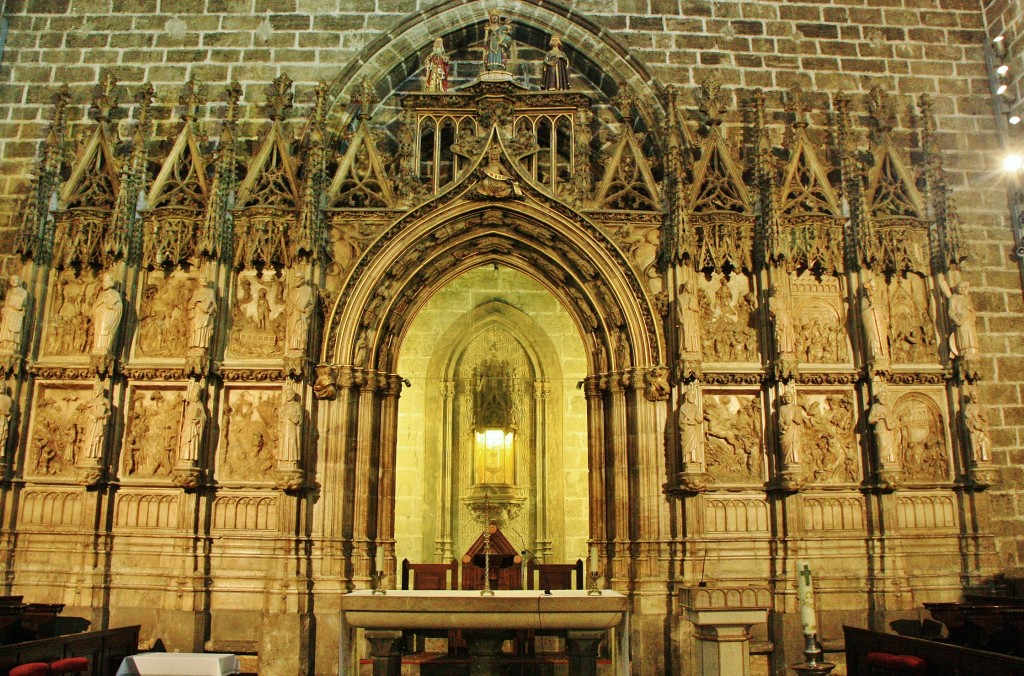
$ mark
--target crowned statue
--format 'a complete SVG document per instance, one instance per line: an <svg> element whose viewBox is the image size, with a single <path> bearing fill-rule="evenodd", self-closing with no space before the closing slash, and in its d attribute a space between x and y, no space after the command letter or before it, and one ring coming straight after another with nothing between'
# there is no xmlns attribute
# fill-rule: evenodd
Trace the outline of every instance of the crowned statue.
<svg viewBox="0 0 1024 676"><path fill-rule="evenodd" d="M511 34L511 24L509 18L500 16L497 12L491 12L485 30L484 72L495 72L508 73L507 61L511 54L512 39Z"/></svg>
<svg viewBox="0 0 1024 676"><path fill-rule="evenodd" d="M543 90L569 90L568 58L561 48L562 44L561 38L556 35L551 37L549 44L550 50L545 54L542 86Z"/></svg>

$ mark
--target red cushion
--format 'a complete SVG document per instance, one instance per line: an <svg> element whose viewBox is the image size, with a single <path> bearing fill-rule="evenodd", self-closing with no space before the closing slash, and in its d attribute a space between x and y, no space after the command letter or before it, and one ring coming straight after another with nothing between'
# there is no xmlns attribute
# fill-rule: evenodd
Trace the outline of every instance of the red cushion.
<svg viewBox="0 0 1024 676"><path fill-rule="evenodd" d="M89 659L86 657L71 657L52 662L49 666L51 674L62 674L79 673L89 668Z"/></svg>
<svg viewBox="0 0 1024 676"><path fill-rule="evenodd" d="M899 668L911 672L923 673L927 666L927 661L920 657L912 655L895 655L895 665Z"/></svg>
<svg viewBox="0 0 1024 676"><path fill-rule="evenodd" d="M36 663L28 663L14 667L9 672L9 676L42 676L50 674L49 664L38 662Z"/></svg>
<svg viewBox="0 0 1024 676"><path fill-rule="evenodd" d="M895 661L897 656L890 653L880 652L867 653L866 661L869 666L890 669L896 667Z"/></svg>

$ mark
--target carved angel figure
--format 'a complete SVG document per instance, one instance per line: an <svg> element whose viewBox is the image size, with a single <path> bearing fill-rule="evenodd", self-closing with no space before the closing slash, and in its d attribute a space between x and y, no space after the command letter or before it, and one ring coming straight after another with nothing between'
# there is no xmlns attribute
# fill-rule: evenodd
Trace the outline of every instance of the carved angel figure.
<svg viewBox="0 0 1024 676"><path fill-rule="evenodd" d="M769 311L774 319L774 327L776 339L776 345L779 355L792 355L795 348L795 335L792 318L788 302L777 288L773 288L770 293L769 304Z"/></svg>
<svg viewBox="0 0 1024 676"><path fill-rule="evenodd" d="M947 310L954 331L950 339L950 349L952 354L965 357L977 356L978 350L977 331L976 327L977 315L970 298L968 294L969 286L968 282L963 281L951 290L946 283L940 283L940 287L947 298L948 303Z"/></svg>
<svg viewBox="0 0 1024 676"><path fill-rule="evenodd" d="M5 385L0 391L0 458L5 448L10 427L10 423L14 409L14 403L8 389Z"/></svg>
<svg viewBox="0 0 1024 676"><path fill-rule="evenodd" d="M679 324L679 331L680 335L679 348L681 354L692 353L699 355L701 347L700 326L700 304L691 282L686 282L680 287L677 302L677 317Z"/></svg>

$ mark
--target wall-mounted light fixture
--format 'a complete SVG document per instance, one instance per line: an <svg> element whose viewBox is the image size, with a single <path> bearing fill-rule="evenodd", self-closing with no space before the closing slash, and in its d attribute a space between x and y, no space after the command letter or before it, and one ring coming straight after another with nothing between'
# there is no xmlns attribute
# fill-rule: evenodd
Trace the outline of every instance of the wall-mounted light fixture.
<svg viewBox="0 0 1024 676"><path fill-rule="evenodd" d="M1002 166L1007 175L1007 186L1016 254L1021 274L1024 281L1024 125L1021 120L1024 108L1018 104L1014 85L1014 75L1012 67L1011 38L1004 32L987 42L985 48L985 55L998 137L1003 154Z"/></svg>

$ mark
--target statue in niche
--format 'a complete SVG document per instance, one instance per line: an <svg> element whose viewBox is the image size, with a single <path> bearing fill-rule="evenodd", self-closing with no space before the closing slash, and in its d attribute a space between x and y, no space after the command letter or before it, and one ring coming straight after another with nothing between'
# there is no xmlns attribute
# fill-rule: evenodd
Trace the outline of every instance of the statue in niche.
<svg viewBox="0 0 1024 676"><path fill-rule="evenodd" d="M806 412L806 433L805 454L813 468L813 473L816 480L853 482L857 479L856 457L853 450L855 442L853 408L851 400L848 396L839 394L824 395L823 400L809 400L800 404Z"/></svg>
<svg viewBox="0 0 1024 676"><path fill-rule="evenodd" d="M281 422L280 442L278 456L278 468L284 470L294 470L300 468L301 452L301 434L304 412L298 393L288 388L284 394L280 412Z"/></svg>
<svg viewBox="0 0 1024 676"><path fill-rule="evenodd" d="M12 274L8 279L8 288L0 318L0 355L17 355L21 348L22 333L28 301L28 292L23 286L20 277Z"/></svg>
<svg viewBox="0 0 1024 676"><path fill-rule="evenodd" d="M680 336L679 343L680 355L694 354L699 356L701 349L700 320L700 306L698 298L694 291L692 282L686 282L679 287L679 295L677 299L677 316Z"/></svg>
<svg viewBox="0 0 1024 676"><path fill-rule="evenodd" d="M353 356L353 366L357 368L362 368L366 366L369 349L367 334L367 330L365 330L360 333L355 346Z"/></svg>
<svg viewBox="0 0 1024 676"><path fill-rule="evenodd" d="M878 368L885 369L890 357L889 340L890 331L889 318L885 308L877 300L874 285L869 282L862 287L861 320L865 333L867 357L868 363L874 369Z"/></svg>
<svg viewBox="0 0 1024 676"><path fill-rule="evenodd" d="M281 356L284 345L287 320L284 284L271 274L266 273L262 276L248 275L240 276L237 285L238 290L232 312L232 326L228 348L229 357L266 357Z"/></svg>
<svg viewBox="0 0 1024 676"><path fill-rule="evenodd" d="M93 302L91 313L92 346L90 354L98 356L106 356L111 354L123 311L123 303L112 276L108 273L104 273L101 279L100 290Z"/></svg>
<svg viewBox="0 0 1024 676"><path fill-rule="evenodd" d="M790 356L795 353L795 331L788 301L778 288L772 288L769 295L769 311L774 321L774 331L777 352L780 357Z"/></svg>
<svg viewBox="0 0 1024 676"><path fill-rule="evenodd" d="M289 302L287 310L287 351L293 354L305 352L310 319L315 305L314 291L300 272L296 272L293 277L293 285L289 298Z"/></svg>
<svg viewBox="0 0 1024 676"><path fill-rule="evenodd" d="M969 285L966 281L962 281L954 288L950 288L943 279L939 285L947 299L947 312L953 327L953 333L950 337L950 354L968 359L976 358L978 354L977 327L977 314L968 293Z"/></svg>
<svg viewBox="0 0 1024 676"><path fill-rule="evenodd" d="M897 463L896 448L896 434L898 421L890 412L888 406L888 395L884 389L877 392L874 396L873 401L868 412L868 424L873 426L875 440L880 464L884 466L891 466Z"/></svg>
<svg viewBox="0 0 1024 676"><path fill-rule="evenodd" d="M720 480L746 482L761 480L760 442L761 438L761 415L759 398L754 396L710 395L703 398L705 440L704 447L705 459L710 472Z"/></svg>
<svg viewBox="0 0 1024 676"><path fill-rule="evenodd" d="M188 394L182 424L182 431L179 446L177 466L187 468L195 467L198 462L207 423L208 415L202 397L202 392L199 386L191 387Z"/></svg>
<svg viewBox="0 0 1024 676"><path fill-rule="evenodd" d="M549 49L544 58L544 64L542 90L569 90L568 58L561 48L562 44L561 38L556 35L551 37L549 44Z"/></svg>
<svg viewBox="0 0 1024 676"><path fill-rule="evenodd" d="M507 72L507 60L510 56L512 43L511 32L511 24L508 17L503 17L492 11L489 15L489 19L485 29L484 44L485 42L484 61L485 71L492 71Z"/></svg>
<svg viewBox="0 0 1024 676"><path fill-rule="evenodd" d="M226 408L224 436L226 443L221 470L224 479L259 481L268 479L274 467L274 456L277 448L280 424L279 397L270 392L242 392L232 393L229 404Z"/></svg>
<svg viewBox="0 0 1024 676"><path fill-rule="evenodd" d="M72 270L66 270L54 281L53 298L47 330L47 353L55 355L82 355L88 347L87 341L89 322L86 299L91 296L96 283L76 276Z"/></svg>
<svg viewBox="0 0 1024 676"><path fill-rule="evenodd" d="M200 275L197 279L197 285L188 303L190 326L189 344L188 351L190 355L200 355L205 354L211 342L216 308L216 296L205 275Z"/></svg>
<svg viewBox="0 0 1024 676"><path fill-rule="evenodd" d="M941 417L934 403L924 395L910 394L901 398L895 407L894 414L898 422L897 431L903 471L909 480L934 481L948 479L948 462L945 451L943 427Z"/></svg>
<svg viewBox="0 0 1024 676"><path fill-rule="evenodd" d="M425 92L440 93L448 91L449 85L450 58L446 55L443 40L440 36L434 40L431 54L427 58L425 64Z"/></svg>
<svg viewBox="0 0 1024 676"><path fill-rule="evenodd" d="M988 419L977 400L977 392L973 387L964 392L964 401L961 413L964 427L967 434L970 447L970 456L972 463L987 463L991 461L991 440Z"/></svg>
<svg viewBox="0 0 1024 676"><path fill-rule="evenodd" d="M14 410L14 401L10 394L10 389L5 385L0 390L0 462L5 457L3 452L6 448L10 425Z"/></svg>
<svg viewBox="0 0 1024 676"><path fill-rule="evenodd" d="M781 446L783 453L783 462L786 467L802 463L801 448L801 427L806 419L805 411L795 401L794 395L788 390L781 395L781 403L777 412Z"/></svg>
<svg viewBox="0 0 1024 676"><path fill-rule="evenodd" d="M91 399L79 408L85 422L85 429L81 460L89 464L98 464L102 456L105 433L111 414L111 407L102 384L98 382L94 388L93 395Z"/></svg>
<svg viewBox="0 0 1024 676"><path fill-rule="evenodd" d="M617 366L620 371L625 371L631 368L632 364L631 357L631 352L628 335L622 328L618 332L616 341L615 352Z"/></svg>
<svg viewBox="0 0 1024 676"><path fill-rule="evenodd" d="M125 445L125 475L139 477L166 477L172 472L181 431L181 400L178 394L157 390L150 393L136 391L133 397L127 425L128 433Z"/></svg>
<svg viewBox="0 0 1024 676"><path fill-rule="evenodd" d="M679 408L678 421L683 461L688 469L703 467L704 459L704 418L695 389L688 387Z"/></svg>

